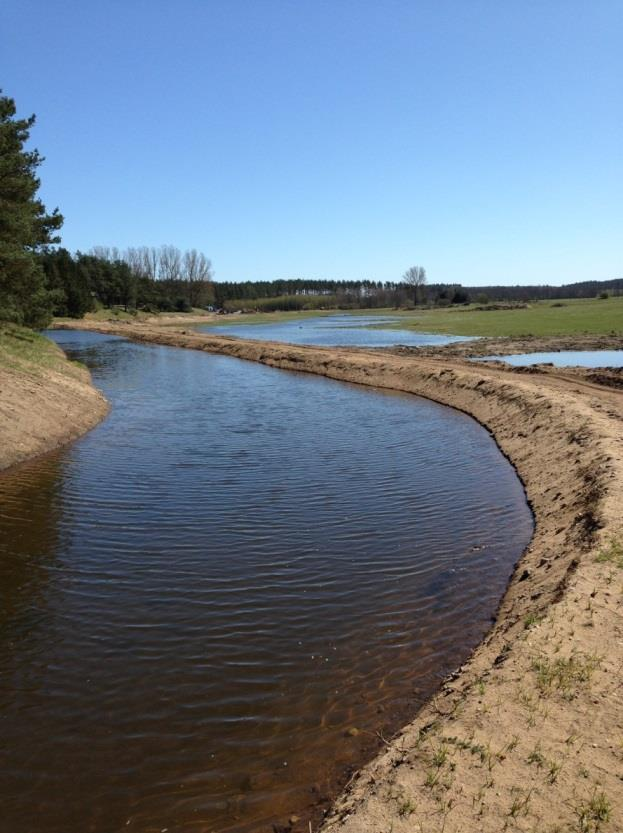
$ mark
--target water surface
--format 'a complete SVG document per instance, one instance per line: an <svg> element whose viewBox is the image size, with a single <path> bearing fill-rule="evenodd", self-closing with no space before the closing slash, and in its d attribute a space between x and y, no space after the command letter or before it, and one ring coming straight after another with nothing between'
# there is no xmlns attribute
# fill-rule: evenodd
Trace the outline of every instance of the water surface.
<svg viewBox="0 0 623 833"><path fill-rule="evenodd" d="M89 366L114 407L108 419L76 444L0 477L0 749L2 829L15 833L268 831L295 812L302 819L337 787L347 767L374 753L381 734L397 728L484 634L514 564L531 536L532 520L518 479L487 433L468 417L416 397L385 393L190 350L134 344L98 334L58 332L54 338Z"/></svg>
<svg viewBox="0 0 623 833"><path fill-rule="evenodd" d="M550 363L559 367L566 367L575 366L592 368L623 367L623 350L571 351L571 350L554 352L537 352L500 356L490 356L477 359L483 361L498 360L517 366L526 366L544 363Z"/></svg>
<svg viewBox="0 0 623 833"><path fill-rule="evenodd" d="M217 334L232 335L244 338L277 341L295 344L303 344L319 346L344 346L385 347L398 345L413 346L439 346L457 341L472 340L466 337L415 332L410 330L390 329L381 329L383 324L389 325L401 320L397 316L371 315L331 314L331 315L264 324L245 324L201 325L196 329ZM367 329L373 325L375 329Z"/></svg>

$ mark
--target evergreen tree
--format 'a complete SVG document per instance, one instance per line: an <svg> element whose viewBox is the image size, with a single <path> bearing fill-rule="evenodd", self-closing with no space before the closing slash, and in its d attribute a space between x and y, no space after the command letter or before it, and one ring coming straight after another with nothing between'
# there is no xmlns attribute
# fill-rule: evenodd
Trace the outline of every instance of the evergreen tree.
<svg viewBox="0 0 623 833"><path fill-rule="evenodd" d="M61 227L63 220L57 209L49 215L37 194L40 182L35 173L43 160L37 150L24 150L36 118L17 119L15 103L12 99L1 95L0 89L0 320L8 320L34 327L40 327L49 322L54 296L46 289L44 273L37 254L61 239L53 235Z"/></svg>

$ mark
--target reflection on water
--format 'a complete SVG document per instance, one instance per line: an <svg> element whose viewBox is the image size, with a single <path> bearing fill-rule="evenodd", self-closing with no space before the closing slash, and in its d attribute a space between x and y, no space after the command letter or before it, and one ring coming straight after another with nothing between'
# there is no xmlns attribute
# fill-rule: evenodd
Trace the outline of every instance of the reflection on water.
<svg viewBox="0 0 623 833"><path fill-rule="evenodd" d="M193 351L139 345L89 333L57 333L56 338L89 366L114 407L108 419L79 442L0 479L0 585L3 591L0 780L3 829L30 833L267 830L294 812L302 818L338 784L345 770L376 749L376 732L395 729L482 636L516 559L530 538L532 523L519 481L486 432L465 416L415 397L379 392Z"/></svg>
<svg viewBox="0 0 623 833"><path fill-rule="evenodd" d="M18 470L6 473L0 480L0 527L3 539L0 590L0 656L17 642L28 640L37 628L45 625L47 614L46 596L49 589L49 576L55 565L53 555L61 545L59 519L62 513L61 462L62 452L54 452L48 456L43 467L40 462L25 464ZM0 661L0 667L6 668L6 661ZM5 692L0 688L0 698Z"/></svg>
<svg viewBox="0 0 623 833"><path fill-rule="evenodd" d="M592 368L623 367L623 350L572 351L568 350L555 352L538 352L501 356L490 356L478 359L482 361L500 360L516 366L532 365L543 363L550 363L556 366L563 367L575 366Z"/></svg>
<svg viewBox="0 0 623 833"><path fill-rule="evenodd" d="M332 314L324 316L273 323L261 324L221 324L217 326L201 325L196 328L201 331L252 339L279 341L289 343L322 346L338 346L388 347L396 345L419 346L441 345L459 341L473 340L469 337L460 337L416 332L409 330L382 329L383 324L388 325L400 321L399 317L383 315L367 315ZM366 328L374 325L374 329Z"/></svg>

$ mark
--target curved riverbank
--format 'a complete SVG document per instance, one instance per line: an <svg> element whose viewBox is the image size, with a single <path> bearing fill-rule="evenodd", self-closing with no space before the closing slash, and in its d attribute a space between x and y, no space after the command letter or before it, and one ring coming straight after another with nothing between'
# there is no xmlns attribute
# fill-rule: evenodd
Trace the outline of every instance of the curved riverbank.
<svg viewBox="0 0 623 833"><path fill-rule="evenodd" d="M559 829L594 830L612 820L614 830L623 813L622 778L623 704L618 676L623 665L623 611L618 549L623 501L623 423L620 393L567 374L521 375L499 367L474 366L460 359L398 355L353 349L297 347L132 325L68 326L95 330L143 341L209 351L352 382L418 394L469 413L488 428L521 477L537 521L535 535L512 578L491 631L470 659L379 757L361 771L324 821L324 830L365 831L391 830L476 831Z"/></svg>
<svg viewBox="0 0 623 833"><path fill-rule="evenodd" d="M0 332L0 471L47 452L76 439L99 423L108 413L108 404L102 394L93 386L88 370L70 361L56 345L31 331L7 325Z"/></svg>

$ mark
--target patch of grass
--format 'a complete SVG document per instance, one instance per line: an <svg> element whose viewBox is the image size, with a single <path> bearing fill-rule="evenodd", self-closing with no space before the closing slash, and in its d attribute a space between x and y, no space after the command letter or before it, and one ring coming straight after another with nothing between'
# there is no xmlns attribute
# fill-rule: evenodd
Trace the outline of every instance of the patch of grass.
<svg viewBox="0 0 623 833"><path fill-rule="evenodd" d="M512 336L557 336L587 334L600 335L614 334L623 335L623 297L615 297L604 300L598 299L568 299L563 307L552 307L549 301L532 302L525 309L476 310L474 305L463 307L400 312L384 310L386 314L400 315L400 321L390 325L393 329L406 329L434 333L493 337Z"/></svg>
<svg viewBox="0 0 623 833"><path fill-rule="evenodd" d="M527 630L534 626L542 621L543 617L533 613L529 613L524 619L524 628Z"/></svg>
<svg viewBox="0 0 623 833"><path fill-rule="evenodd" d="M416 810L417 806L413 801L409 799L405 799L399 804L398 811L398 815L402 818L408 818Z"/></svg>
<svg viewBox="0 0 623 833"><path fill-rule="evenodd" d="M527 815L530 801L533 790L524 791L518 788L512 788L512 792L514 792L515 796L508 812L509 817L515 818L520 815Z"/></svg>
<svg viewBox="0 0 623 833"><path fill-rule="evenodd" d="M579 823L579 830L583 833L597 833L601 830L603 825L609 822L611 817L611 804L607 797L603 791L599 792L595 791L588 802L582 802L576 809L576 813Z"/></svg>
<svg viewBox="0 0 623 833"><path fill-rule="evenodd" d="M1 323L0 328L0 367L5 369L36 376L50 370L74 377L82 375L82 365L76 362L69 361L63 352L56 344L39 334L29 329L6 323Z"/></svg>
<svg viewBox="0 0 623 833"><path fill-rule="evenodd" d="M547 779L550 784L554 784L555 783L562 768L562 763L558 761L550 760L548 766L548 772Z"/></svg>
<svg viewBox="0 0 623 833"><path fill-rule="evenodd" d="M530 764L536 764L539 769L545 764L545 758L541 751L539 743L537 744L527 757L527 762Z"/></svg>
<svg viewBox="0 0 623 833"><path fill-rule="evenodd" d="M432 761L433 765L438 768L442 767L445 763L447 759L448 753L448 748L442 745L435 752L433 756Z"/></svg>
<svg viewBox="0 0 623 833"><path fill-rule="evenodd" d="M423 785L429 788L433 788L437 783L439 779L440 775L440 769L431 769L426 772L426 777Z"/></svg>
<svg viewBox="0 0 623 833"><path fill-rule="evenodd" d="M600 551L596 558L596 562L601 563L609 563L613 564L617 567L623 569L623 543L613 538L608 545Z"/></svg>
<svg viewBox="0 0 623 833"><path fill-rule="evenodd" d="M546 657L537 658L533 663L533 668L537 676L537 684L542 693L547 693L554 689L559 690L566 699L573 699L579 689L589 683L594 672L601 665L601 658L594 655L588 655L579 653L567 658L558 658L553 661Z"/></svg>

